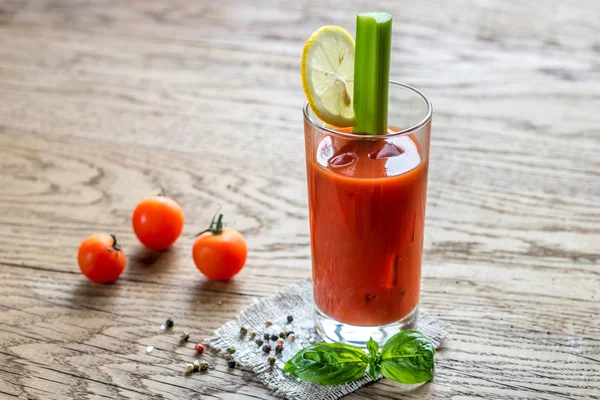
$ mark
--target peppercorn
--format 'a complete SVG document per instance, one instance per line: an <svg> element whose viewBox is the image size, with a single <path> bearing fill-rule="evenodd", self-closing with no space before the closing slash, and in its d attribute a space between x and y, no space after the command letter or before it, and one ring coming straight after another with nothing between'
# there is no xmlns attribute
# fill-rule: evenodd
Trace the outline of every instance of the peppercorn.
<svg viewBox="0 0 600 400"><path fill-rule="evenodd" d="M255 331L251 331L249 335L250 339L254 339L256 337L256 333Z"/></svg>
<svg viewBox="0 0 600 400"><path fill-rule="evenodd" d="M203 344L199 343L198 343L196 344L195 345L195 350L200 354L202 354L204 352L205 348Z"/></svg>
<svg viewBox="0 0 600 400"><path fill-rule="evenodd" d="M264 345L262 349L264 351L262 352L269 353L271 350L271 346L267 344L268 345Z"/></svg>
<svg viewBox="0 0 600 400"><path fill-rule="evenodd" d="M248 332L247 328L243 327L241 327L240 330L240 334L242 335L246 335Z"/></svg>
<svg viewBox="0 0 600 400"><path fill-rule="evenodd" d="M294 342L296 340L296 336L295 334L291 334L288 336L288 340L291 342Z"/></svg>
<svg viewBox="0 0 600 400"><path fill-rule="evenodd" d="M195 371L198 371L200 368L200 364L199 360L194 360L193 365Z"/></svg>
<svg viewBox="0 0 600 400"><path fill-rule="evenodd" d="M283 345L284 343L284 339L280 338L278 340L277 338L276 344L279 345Z"/></svg>
<svg viewBox="0 0 600 400"><path fill-rule="evenodd" d="M228 353L232 354L236 352L236 349L233 347L229 347L227 350Z"/></svg>
<svg viewBox="0 0 600 400"><path fill-rule="evenodd" d="M278 336L274 334L273 333L270 337L270 340L275 341L278 339Z"/></svg>
<svg viewBox="0 0 600 400"><path fill-rule="evenodd" d="M270 334L268 333L264 333L263 337L264 339L264 340L268 341L270 338Z"/></svg>
<svg viewBox="0 0 600 400"><path fill-rule="evenodd" d="M285 339L287 335L285 332L280 332L279 334L279 338L281 338Z"/></svg>
<svg viewBox="0 0 600 400"><path fill-rule="evenodd" d="M266 320L265 323L266 327L272 326L273 324L274 323L270 320Z"/></svg>
<svg viewBox="0 0 600 400"><path fill-rule="evenodd" d="M230 354L226 356L226 360L233 360L234 358L234 356Z"/></svg>
<svg viewBox="0 0 600 400"><path fill-rule="evenodd" d="M277 345L275 349L276 354L281 354L283 350L283 345Z"/></svg>
<svg viewBox="0 0 600 400"><path fill-rule="evenodd" d="M189 332L185 331L183 332L182 332L180 336L182 341L186 341L186 342L188 341L190 336Z"/></svg>
<svg viewBox="0 0 600 400"><path fill-rule="evenodd" d="M228 367L231 368L235 368L236 366L236 361L234 360L229 360L228 363Z"/></svg>
<svg viewBox="0 0 600 400"><path fill-rule="evenodd" d="M264 342L262 341L264 340L258 339L254 342L259 346L262 346Z"/></svg>
<svg viewBox="0 0 600 400"><path fill-rule="evenodd" d="M206 371L209 367L209 366L208 362L204 361L202 362L200 362L200 370L202 371Z"/></svg>
<svg viewBox="0 0 600 400"><path fill-rule="evenodd" d="M194 365L192 363L188 363L185 365L186 373L190 373L194 371Z"/></svg>
<svg viewBox="0 0 600 400"><path fill-rule="evenodd" d="M293 332L295 331L286 331L287 335L288 336L295 333Z"/></svg>
<svg viewBox="0 0 600 400"><path fill-rule="evenodd" d="M171 328L175 325L174 324L173 320L169 318L169 319L166 320L165 324L167 328Z"/></svg>
<svg viewBox="0 0 600 400"><path fill-rule="evenodd" d="M274 366L276 361L275 357L269 357L267 360L269 365L272 367Z"/></svg>
<svg viewBox="0 0 600 400"><path fill-rule="evenodd" d="M287 318L288 323L291 323L294 319L292 315L288 315Z"/></svg>

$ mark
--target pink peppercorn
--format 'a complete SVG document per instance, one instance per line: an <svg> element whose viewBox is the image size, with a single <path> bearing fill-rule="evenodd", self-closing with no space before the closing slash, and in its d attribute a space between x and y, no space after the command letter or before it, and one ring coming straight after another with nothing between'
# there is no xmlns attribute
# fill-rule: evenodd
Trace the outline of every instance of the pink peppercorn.
<svg viewBox="0 0 600 400"><path fill-rule="evenodd" d="M199 343L198 342L195 346L195 350L200 354L202 354L204 352L205 348L203 344Z"/></svg>

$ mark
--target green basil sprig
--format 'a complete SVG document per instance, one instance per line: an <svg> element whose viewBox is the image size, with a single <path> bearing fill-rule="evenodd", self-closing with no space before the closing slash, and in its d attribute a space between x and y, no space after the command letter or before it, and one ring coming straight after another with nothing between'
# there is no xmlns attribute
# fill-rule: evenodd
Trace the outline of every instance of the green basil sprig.
<svg viewBox="0 0 600 400"><path fill-rule="evenodd" d="M435 350L429 339L417 331L407 330L398 333L387 341L379 353L379 345L371 338L367 344L368 354L361 350L352 346L336 343L320 343L309 346L301 350L284 365L284 371L302 380L329 385L334 385L354 381L363 377L368 367L370 376L376 381L380 373L385 377L401 383L410 384L420 383L432 380L434 373L434 360Z"/></svg>

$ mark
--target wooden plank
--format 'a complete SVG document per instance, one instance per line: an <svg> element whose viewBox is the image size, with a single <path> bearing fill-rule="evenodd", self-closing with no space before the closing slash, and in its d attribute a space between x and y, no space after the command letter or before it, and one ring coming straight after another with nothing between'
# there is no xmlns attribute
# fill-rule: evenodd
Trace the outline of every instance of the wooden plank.
<svg viewBox="0 0 600 400"><path fill-rule="evenodd" d="M291 281L311 278L301 111L303 97L298 76L299 55L306 36L323 24L341 24L352 30L355 11L366 7L358 0L335 4L311 0L254 4L238 0L215 3L178 0L170 3L89 1L8 1L0 6L0 398L156 398L259 399L274 398L248 371L228 370L224 361L208 353L204 356L214 367L208 374L183 375L183 364L194 357L192 342L182 347L176 333L160 334L158 326L170 315L198 341L234 316L256 296L267 296ZM433 101L435 107L421 306L453 324L452 332L437 356L438 366L435 381L412 391L386 380L359 390L351 399L398 399L402 398L573 399L600 398L600 202L600 95L600 4L592 0L554 1L544 6L513 0L407 2L388 0L379 3L396 16L392 76L420 87ZM203 229L219 205L232 224L247 236L250 252L247 268L230 283L209 282L196 271L189 256L194 233ZM143 250L130 229L129 215L139 198L155 193L163 185L182 205L186 214L185 232L172 250L158 254ZM78 272L74 256L80 240L93 231L116 231L128 256L128 267L116 284L101 286L90 284Z"/></svg>

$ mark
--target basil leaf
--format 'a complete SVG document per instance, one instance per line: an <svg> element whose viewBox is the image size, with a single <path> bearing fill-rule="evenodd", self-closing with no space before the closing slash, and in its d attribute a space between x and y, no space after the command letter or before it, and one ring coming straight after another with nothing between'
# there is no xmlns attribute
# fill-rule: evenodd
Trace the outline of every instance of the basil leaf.
<svg viewBox="0 0 600 400"><path fill-rule="evenodd" d="M300 379L307 381L330 385L339 384L357 380L363 377L370 359L365 352L359 349L347 345L336 343L318 343L307 347L298 352L295 356L286 363L283 370Z"/></svg>
<svg viewBox="0 0 600 400"><path fill-rule="evenodd" d="M388 340L382 348L381 357L381 372L385 377L404 384L413 384L425 382L431 380L434 375L434 358L435 350L429 339L417 331L411 330L407 330L398 333Z"/></svg>
<svg viewBox="0 0 600 400"><path fill-rule="evenodd" d="M371 337L367 343L367 348L371 357L376 357L379 351L379 344L376 342L375 342Z"/></svg>

